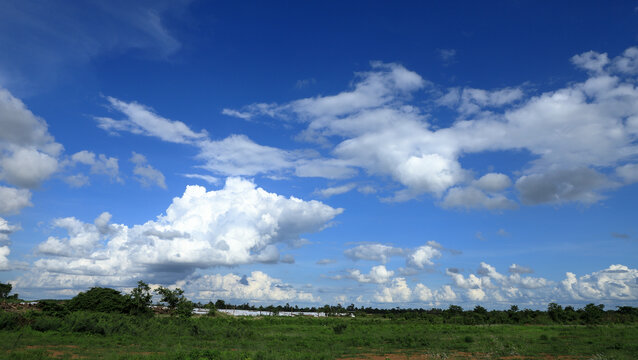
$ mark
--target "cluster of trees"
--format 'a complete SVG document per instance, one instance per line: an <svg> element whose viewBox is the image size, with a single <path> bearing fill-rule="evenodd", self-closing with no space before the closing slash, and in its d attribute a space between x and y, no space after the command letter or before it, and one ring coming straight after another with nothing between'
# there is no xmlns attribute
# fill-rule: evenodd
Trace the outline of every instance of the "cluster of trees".
<svg viewBox="0 0 638 360"><path fill-rule="evenodd" d="M190 317L195 307L210 309L208 314L214 314L217 309L233 309L263 311L275 313L292 311L297 312L323 312L328 315L350 313L360 316L379 316L395 319L417 319L434 323L477 324L549 324L553 323L570 324L629 323L638 323L638 307L621 306L614 310L605 310L604 305L588 304L578 309L571 306L564 307L555 303L550 303L545 311L525 309L521 310L514 304L507 310L488 310L478 304L471 310L464 310L461 306L451 305L446 309L399 308L383 309L362 306L358 308L353 304L343 308L341 304L318 307L301 307L288 304L282 305L255 306L248 303L233 305L221 300L204 304L191 302L184 295L184 291L178 288L172 290L161 286L153 291L146 282L140 281L130 294L123 294L119 291L110 288L94 287L87 291L79 294L67 302L45 300L39 302L39 306L48 313L66 313L76 311L87 311L136 315L153 315L153 293L159 296L161 305L165 306L170 314L182 317ZM0 283L0 301L18 298L17 294L11 295L12 285Z"/></svg>
<svg viewBox="0 0 638 360"><path fill-rule="evenodd" d="M153 315L152 301L154 293L160 296L160 304L166 306L170 314L182 317L187 317L191 316L195 305L184 296L184 291L179 288L172 290L161 286L152 292L149 285L142 281L139 281L137 287L132 290L130 294L123 294L115 289L100 287L94 287L85 292L81 292L77 295L67 302L61 302L49 300L44 300L39 302L39 307L43 310L50 313L61 313L77 311L89 311L109 313L117 313L135 315Z"/></svg>

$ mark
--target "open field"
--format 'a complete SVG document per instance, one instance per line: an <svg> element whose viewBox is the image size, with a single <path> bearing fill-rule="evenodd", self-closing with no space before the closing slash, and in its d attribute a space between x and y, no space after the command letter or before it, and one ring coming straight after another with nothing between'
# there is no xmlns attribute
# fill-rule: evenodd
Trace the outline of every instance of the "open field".
<svg viewBox="0 0 638 360"><path fill-rule="evenodd" d="M207 317L180 318L163 316L147 317L136 317L125 315L76 312L63 317L37 316L31 319L20 317L22 324L10 322L18 319L5 313L0 323L0 359L70 359L77 358L102 359L439 359L636 359L638 355L638 325L468 325L432 324L419 320L393 320L381 318L292 318L270 317L257 318Z"/></svg>

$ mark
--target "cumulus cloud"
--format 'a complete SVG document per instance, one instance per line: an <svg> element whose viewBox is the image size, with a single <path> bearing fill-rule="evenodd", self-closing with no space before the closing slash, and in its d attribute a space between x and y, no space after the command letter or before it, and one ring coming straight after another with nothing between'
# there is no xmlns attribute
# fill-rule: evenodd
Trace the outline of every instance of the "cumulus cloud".
<svg viewBox="0 0 638 360"><path fill-rule="evenodd" d="M386 303L401 302L407 302L411 300L412 296L412 291L408 285L405 278L394 278L390 286L381 288L373 297L375 301L380 302Z"/></svg>
<svg viewBox="0 0 638 360"><path fill-rule="evenodd" d="M184 290L188 297L192 299L204 301L211 301L215 299L238 300L253 302L264 302L268 301L281 302L285 301L314 302L320 299L307 292L296 289L290 285L282 282L280 279L273 278L266 274L260 271L253 271L250 275L242 277L233 273L224 275L219 274L209 275L204 275L195 278L178 281L176 285Z"/></svg>
<svg viewBox="0 0 638 360"><path fill-rule="evenodd" d="M434 265L432 259L441 257L441 252L434 246L429 245L425 245L417 248L408 255L406 262L408 266L414 267L419 269L423 269L427 266L431 266Z"/></svg>
<svg viewBox="0 0 638 360"><path fill-rule="evenodd" d="M514 208L514 202L502 193L511 185L511 180L498 172L472 182L459 162L460 156L491 151L528 151L533 159L529 164L521 164L522 175L514 182L524 204L557 203L572 201L590 203L602 198L600 192L615 186L607 178L607 171L622 164L638 153L635 142L638 132L638 91L627 74L633 74L637 50L631 47L620 56L608 61L606 55L592 52L579 55L571 59L574 64L589 71L589 76L585 81L572 83L562 88L540 94L527 95L518 87L490 90L467 88L453 88L436 101L436 105L452 107L459 112L459 119L449 127L435 129L431 127L429 114L407 102L411 95L424 88L428 82L399 64L374 64L371 71L358 74L352 89L335 95L306 98L283 104L252 104L242 110L254 116L274 116L286 121L295 120L308 125L298 137L309 141L319 139L329 146L335 142L329 157L320 161L339 160L343 169L362 168L371 176L387 176L406 187L394 195L393 200L407 200L426 192L441 197L451 188L442 205L474 208Z"/></svg>
<svg viewBox="0 0 638 360"><path fill-rule="evenodd" d="M402 249L387 245L376 243L370 244L362 244L350 249L345 250L343 254L354 260L364 260L377 261L385 264L391 256L402 256L406 252Z"/></svg>
<svg viewBox="0 0 638 360"><path fill-rule="evenodd" d="M165 283L185 277L197 268L204 268L261 262L270 263L280 261L277 245L282 243L293 244L299 240L302 233L317 232L329 225L331 220L344 210L330 207L318 201L305 201L292 197L288 198L263 190L250 181L237 178L228 178L223 189L211 192L200 186L188 186L181 197L176 197L163 215L140 225L129 226L109 223L110 214L104 214L97 218L93 224L85 223L73 217L54 220L54 225L67 231L68 237L50 237L37 248L46 256L35 261L32 274L25 275L18 282L25 287L61 288L91 285L116 285L143 278Z"/></svg>
<svg viewBox="0 0 638 360"><path fill-rule="evenodd" d="M22 228L18 225L14 225L10 224L7 220L1 217L0 218L0 244L5 244L9 242L9 238L12 233L21 229Z"/></svg>
<svg viewBox="0 0 638 360"><path fill-rule="evenodd" d="M378 284L388 282L394 274L394 271L390 271L383 265L378 265L371 268L370 272L367 274L363 274L359 271L361 270L353 269L348 270L348 277L358 282L363 283L376 283Z"/></svg>
<svg viewBox="0 0 638 360"><path fill-rule="evenodd" d="M32 203L30 202L31 196L31 191L24 189L18 189L9 187L1 186L0 184L0 214L15 214L20 212L24 208L28 206L32 206Z"/></svg>
<svg viewBox="0 0 638 360"><path fill-rule="evenodd" d="M165 177L161 172L150 165L144 155L132 151L132 156L129 160L135 164L133 172L135 175L135 179L141 184L146 187L149 187L153 185L156 185L161 188L166 189Z"/></svg>
<svg viewBox="0 0 638 360"><path fill-rule="evenodd" d="M64 148L48 133L48 126L46 122L29 111L24 104L7 90L0 88L0 179L18 187L27 188L36 188L58 170L58 157Z"/></svg>
<svg viewBox="0 0 638 360"><path fill-rule="evenodd" d="M615 265L611 265L606 269L598 271L579 277L575 274L570 272L566 272L566 278L561 282L562 290L570 297L577 300L593 301L608 300L620 300L633 301L638 300L638 270L622 265L619 264Z"/></svg>

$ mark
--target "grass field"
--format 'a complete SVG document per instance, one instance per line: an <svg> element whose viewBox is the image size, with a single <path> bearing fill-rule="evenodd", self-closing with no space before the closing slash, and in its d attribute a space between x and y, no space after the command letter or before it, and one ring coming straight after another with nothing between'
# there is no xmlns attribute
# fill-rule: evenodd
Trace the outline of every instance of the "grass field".
<svg viewBox="0 0 638 360"><path fill-rule="evenodd" d="M157 317L146 318L123 315L78 312L62 318L42 316L29 320L28 324L7 325L7 319L1 320L5 325L0 332L0 359L67 359L78 358L101 359L341 359L457 359L477 358L485 359L638 359L638 325L466 325L432 324L417 320L393 320L381 318L293 318L271 317L260 318L198 317L193 318Z"/></svg>

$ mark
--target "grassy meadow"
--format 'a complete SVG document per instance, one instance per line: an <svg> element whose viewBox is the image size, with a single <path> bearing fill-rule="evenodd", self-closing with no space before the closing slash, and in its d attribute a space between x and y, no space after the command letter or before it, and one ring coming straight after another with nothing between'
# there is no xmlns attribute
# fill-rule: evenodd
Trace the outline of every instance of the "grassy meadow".
<svg viewBox="0 0 638 360"><path fill-rule="evenodd" d="M342 358L359 359L465 359L470 358L491 359L638 359L638 324L580 325L481 325L433 324L421 319L392 319L380 317L335 318L288 318L282 317L238 318L227 316L205 316L188 318L165 316L139 317L127 315L78 311L59 316L52 316L31 312L20 314L0 311L0 359L73 359L77 358L100 359L338 359Z"/></svg>

